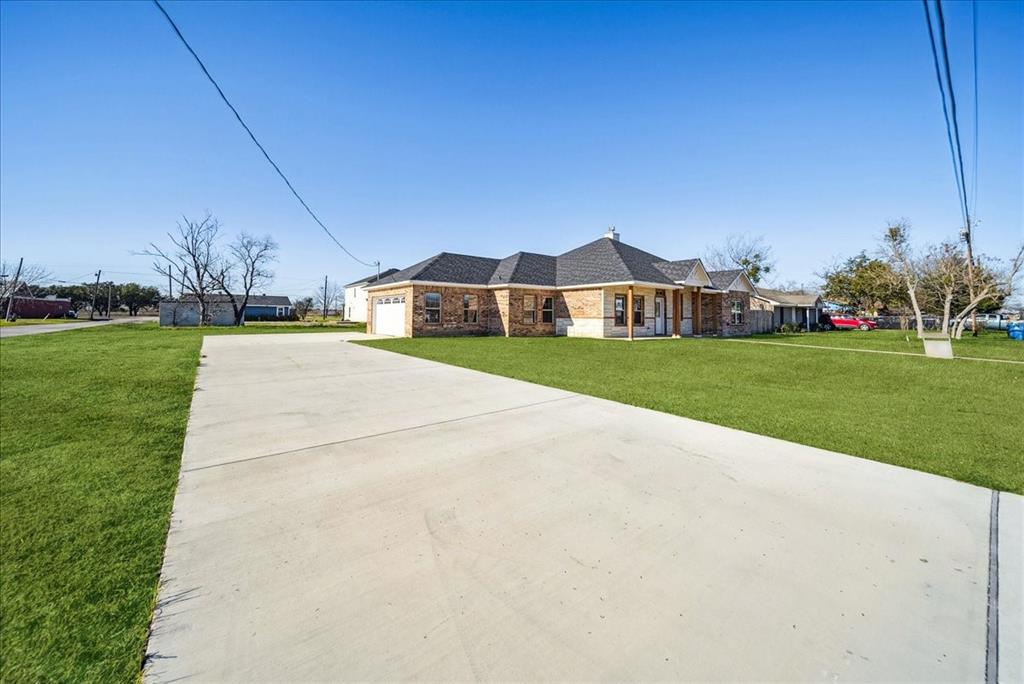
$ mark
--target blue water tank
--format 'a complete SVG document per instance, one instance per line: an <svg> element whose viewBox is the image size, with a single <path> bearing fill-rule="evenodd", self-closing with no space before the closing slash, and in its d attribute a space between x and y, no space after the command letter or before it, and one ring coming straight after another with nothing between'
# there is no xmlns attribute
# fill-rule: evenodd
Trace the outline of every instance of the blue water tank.
<svg viewBox="0 0 1024 684"><path fill-rule="evenodd" d="M1018 341L1024 341L1024 321L1016 321L1008 323L1007 331L1009 338Z"/></svg>

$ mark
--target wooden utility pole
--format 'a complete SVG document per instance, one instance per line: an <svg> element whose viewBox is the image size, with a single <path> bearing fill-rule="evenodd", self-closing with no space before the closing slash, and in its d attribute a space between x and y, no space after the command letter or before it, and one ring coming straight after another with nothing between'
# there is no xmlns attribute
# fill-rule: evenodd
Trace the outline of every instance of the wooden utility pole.
<svg viewBox="0 0 1024 684"><path fill-rule="evenodd" d="M108 319L112 318L111 317L111 304L112 282L108 282L108 292L106 314Z"/></svg>
<svg viewBox="0 0 1024 684"><path fill-rule="evenodd" d="M98 270L96 274L96 280L94 286L92 297L90 313L90 320L94 320L95 307L96 299L98 288L99 281L102 271Z"/></svg>
<svg viewBox="0 0 1024 684"><path fill-rule="evenodd" d="M18 267L9 293L8 304L5 316L5 320L11 320L14 300L17 290L23 263L23 257L20 257Z"/></svg>
<svg viewBox="0 0 1024 684"><path fill-rule="evenodd" d="M975 296L975 290L974 269L972 239L971 224L971 219L969 213L966 217L966 224L964 232L964 236L966 244L966 252L968 276L969 291L972 301ZM972 336L978 336L977 328L976 307L971 311L972 331ZM948 330L942 332L949 334Z"/></svg>
<svg viewBox="0 0 1024 684"><path fill-rule="evenodd" d="M329 276L325 275L323 301L324 305L323 312L323 317L326 321L328 314L328 277Z"/></svg>

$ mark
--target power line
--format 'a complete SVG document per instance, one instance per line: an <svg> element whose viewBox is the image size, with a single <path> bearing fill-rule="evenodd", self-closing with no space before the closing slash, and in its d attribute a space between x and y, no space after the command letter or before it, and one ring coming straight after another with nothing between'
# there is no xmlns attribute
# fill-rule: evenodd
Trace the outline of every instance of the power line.
<svg viewBox="0 0 1024 684"><path fill-rule="evenodd" d="M964 222L967 223L966 199L961 191L960 176L953 140L953 136L946 96L945 87L942 75L928 0L922 0L925 12L936 77L940 92L940 96L947 132L947 136L954 172L954 178Z"/></svg>
<svg viewBox="0 0 1024 684"><path fill-rule="evenodd" d="M251 139L306 211L323 230L334 243L351 258L360 264L370 267L379 266L379 262L367 262L360 259L347 249L331 232L300 195L280 168L274 161L235 108L228 99L201 59L185 38L176 24L158 0L153 0L153 2L169 23L179 39L193 57L207 78L215 88L220 97L230 110Z"/></svg>
<svg viewBox="0 0 1024 684"><path fill-rule="evenodd" d="M973 68L974 125L973 163L972 196L970 207L975 216L977 212L978 174L979 140L979 111L978 70L978 0L972 0L972 26Z"/></svg>
<svg viewBox="0 0 1024 684"><path fill-rule="evenodd" d="M948 93L950 104L950 110L956 146L956 150L960 173L960 183L967 224L964 229L970 231L970 212L968 204L968 194L966 188L965 172L959 130L957 108L954 89L952 81L946 32L941 0L936 0L936 13L938 19Z"/></svg>

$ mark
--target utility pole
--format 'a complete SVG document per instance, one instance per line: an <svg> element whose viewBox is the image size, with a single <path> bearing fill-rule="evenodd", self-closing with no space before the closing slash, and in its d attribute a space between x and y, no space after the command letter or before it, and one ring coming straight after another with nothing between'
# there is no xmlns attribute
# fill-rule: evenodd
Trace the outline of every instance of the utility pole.
<svg viewBox="0 0 1024 684"><path fill-rule="evenodd" d="M108 282L108 292L106 314L108 319L112 318L111 317L111 298L112 282Z"/></svg>
<svg viewBox="0 0 1024 684"><path fill-rule="evenodd" d="M328 313L328 277L329 276L325 275L324 288L323 303L324 301L323 318L326 320Z"/></svg>
<svg viewBox="0 0 1024 684"><path fill-rule="evenodd" d="M98 270L96 274L96 280L94 286L92 297L90 313L90 320L94 320L95 306L97 293L100 276L102 271Z"/></svg>
<svg viewBox="0 0 1024 684"><path fill-rule="evenodd" d="M969 295L973 301L975 294L974 268L973 257L972 237L971 226L971 217L967 213L966 220L966 224L964 232L964 236L966 244L966 251L969 287ZM972 336L977 336L978 332L977 328L976 307L971 312L972 332Z"/></svg>
<svg viewBox="0 0 1024 684"><path fill-rule="evenodd" d="M7 311L6 310L5 320L11 321L14 299L17 290L23 263L23 256L19 260L19 264L9 293Z"/></svg>

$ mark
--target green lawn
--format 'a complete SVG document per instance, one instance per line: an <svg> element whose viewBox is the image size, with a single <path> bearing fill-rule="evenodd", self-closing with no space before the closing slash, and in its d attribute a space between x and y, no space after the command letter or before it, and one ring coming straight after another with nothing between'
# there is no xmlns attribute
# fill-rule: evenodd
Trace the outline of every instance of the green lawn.
<svg viewBox="0 0 1024 684"><path fill-rule="evenodd" d="M82 322L78 319L59 318L41 319L30 319L20 318L15 321L8 321L0 318L0 327L35 325L47 325L65 323L69 323ZM89 320L87 318L83 320Z"/></svg>
<svg viewBox="0 0 1024 684"><path fill-rule="evenodd" d="M547 385L955 478L988 487L1024 494L1024 453L1019 442L1024 426L1020 407L1024 398L1024 365L957 361L815 349L793 349L715 339L689 339L634 342L564 338L417 338L360 342L370 346Z"/></svg>
<svg viewBox="0 0 1024 684"><path fill-rule="evenodd" d="M160 330L153 324L119 325L0 340L0 681L135 681L138 677L158 578L198 359L202 335L337 331L337 327L253 326L242 328Z"/></svg>
<svg viewBox="0 0 1024 684"><path fill-rule="evenodd" d="M763 341L780 342L789 344L810 345L923 354L923 343L917 339L915 331L883 330L865 331L853 330L808 333L756 335L748 339ZM982 358L1024 361L1024 343L1010 340L1004 331L982 331L976 339L966 332L961 340L953 340L954 354L959 357Z"/></svg>

